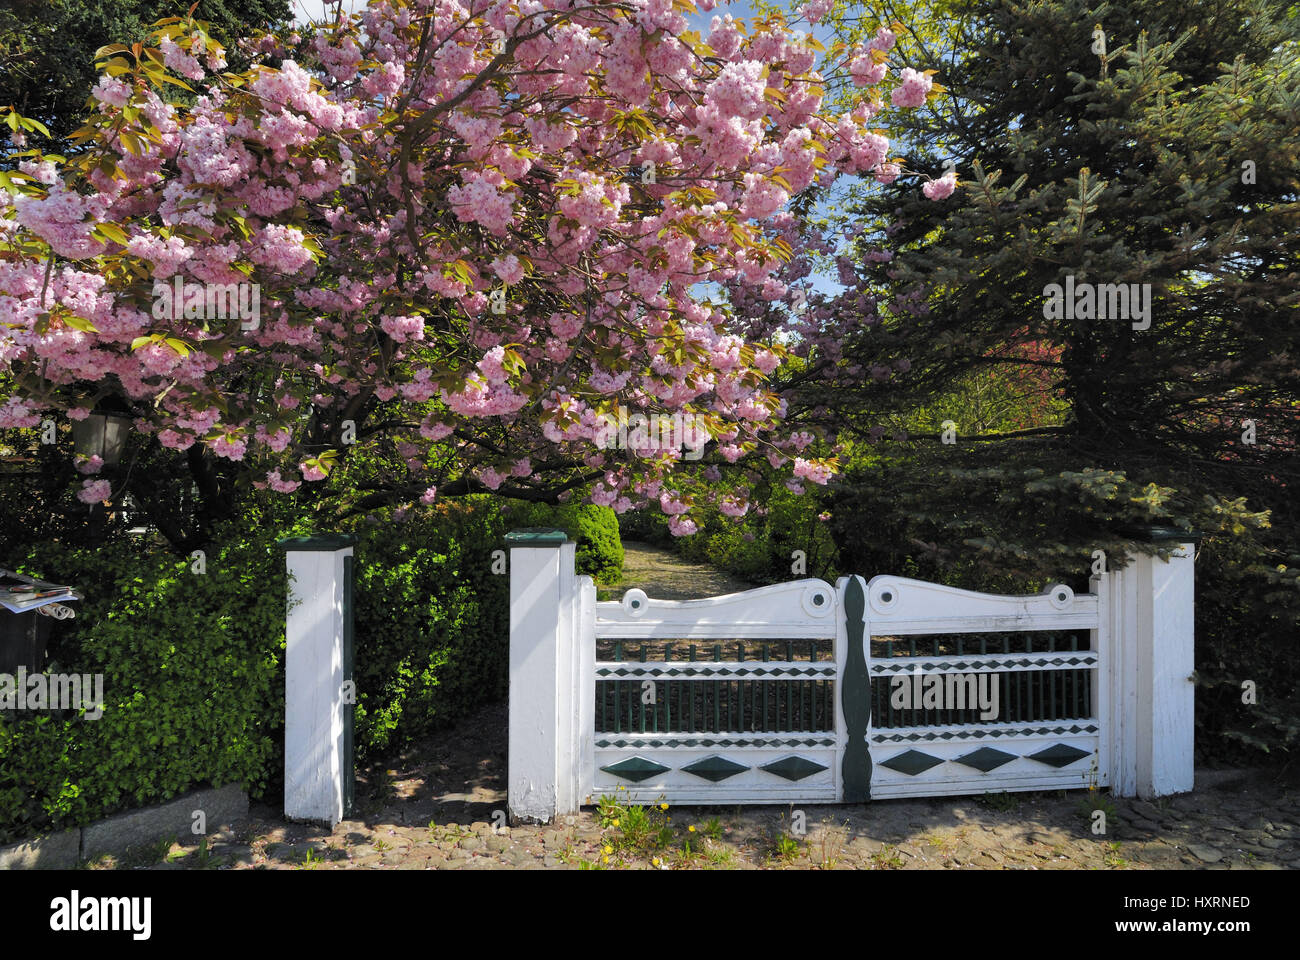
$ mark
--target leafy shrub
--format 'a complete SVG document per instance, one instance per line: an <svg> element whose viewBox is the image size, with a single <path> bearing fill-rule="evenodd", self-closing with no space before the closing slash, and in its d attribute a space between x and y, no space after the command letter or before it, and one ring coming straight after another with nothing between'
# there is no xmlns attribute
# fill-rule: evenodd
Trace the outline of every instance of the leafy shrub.
<svg viewBox="0 0 1300 960"><path fill-rule="evenodd" d="M277 538L313 530L310 520L272 519L250 505L238 529L226 528L206 551L206 574L143 539L85 547L43 542L5 559L29 573L78 587L85 595L75 619L55 625L49 672L104 674L104 714L99 720L87 721L75 711L29 711L0 715L0 842L90 822L118 811L163 802L198 786L240 782L253 796L274 803L282 790L286 565ZM354 673L358 696L354 742L358 763L376 760L430 731L455 723L474 707L503 697L508 687L509 573L493 573L493 551L504 549L507 522L495 497L475 497L411 514L400 523L391 515L357 522ZM558 511L581 544L586 540L588 570L608 570L622 555L612 515L570 507Z"/></svg>
<svg viewBox="0 0 1300 960"><path fill-rule="evenodd" d="M413 513L401 523L385 521L358 524L354 673L358 692L355 741L359 763L403 746L427 732L454 723L476 706L502 698L507 691L509 640L509 573L493 573L492 551L505 549L506 522L492 497L440 505L431 511Z"/></svg>
<svg viewBox="0 0 1300 960"><path fill-rule="evenodd" d="M824 508L817 493L794 494L779 483L765 483L755 488L751 511L739 521L705 504L690 511L698 529L692 536L674 537L667 528L667 517L652 508L622 515L619 519L624 538L665 546L686 559L706 563L742 579L758 584L776 583L804 577L819 577L834 580L835 549L824 519ZM803 573L795 573L796 551L803 551Z"/></svg>
<svg viewBox="0 0 1300 960"><path fill-rule="evenodd" d="M89 822L115 811L165 801L199 785L238 782L259 796L279 774L282 753L284 624L287 578L283 556L268 533L254 532L208 549L205 575L192 574L190 563L137 543L93 548L43 544L33 548L24 569L80 588L85 595L74 620L59 623L51 642L50 672L103 674L103 715L92 721L73 711L28 710L0 717L0 838L24 837L39 831Z"/></svg>
<svg viewBox="0 0 1300 960"><path fill-rule="evenodd" d="M578 573L591 576L597 583L613 583L620 579L624 558L618 516L611 508L587 504L566 504L556 505L511 503L501 507L511 530L532 527L552 527L564 530L570 540L576 542L575 565Z"/></svg>

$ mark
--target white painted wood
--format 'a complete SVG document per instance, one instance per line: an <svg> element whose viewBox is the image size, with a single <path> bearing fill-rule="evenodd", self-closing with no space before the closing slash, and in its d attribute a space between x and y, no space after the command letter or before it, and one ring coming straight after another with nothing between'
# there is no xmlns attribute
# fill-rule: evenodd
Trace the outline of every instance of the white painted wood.
<svg viewBox="0 0 1300 960"><path fill-rule="evenodd" d="M947 734L959 734L963 739L938 740L940 744L965 745L970 751L985 746L997 747L997 743L1048 737L1097 736L1102 725L1098 718L1089 717L1049 721L984 721L966 724L942 724L920 727L873 727L868 734L868 739L874 746L878 744L903 748L928 741L910 739L913 735L940 736ZM1087 728L1096 726L1098 731L1070 732L1071 727ZM1062 732L1049 735L1036 732L1040 727Z"/></svg>
<svg viewBox="0 0 1300 960"><path fill-rule="evenodd" d="M1144 555L1136 560L1141 593L1138 652L1138 795L1146 799L1193 790L1194 779L1194 544L1184 542L1168 560Z"/></svg>
<svg viewBox="0 0 1300 960"><path fill-rule="evenodd" d="M579 697L573 670L574 543L558 545L512 547L510 561L510 665L507 803L511 820L549 822L559 814L577 811L579 753L574 748L576 734L572 726Z"/></svg>
<svg viewBox="0 0 1300 960"><path fill-rule="evenodd" d="M811 731L800 730L796 731L711 731L695 733L679 732L597 732L593 738L598 748L605 743L615 744L619 749L686 749L690 740L712 749L730 749L735 744L743 744L745 749L766 745L771 741L778 741L790 749L814 748L823 740L829 743L819 745L829 747L834 739L834 732L829 730Z"/></svg>
<svg viewBox="0 0 1300 960"><path fill-rule="evenodd" d="M594 583L574 577L572 544L561 547L526 547L512 550L510 804L512 817L545 820L608 792L631 802L708 803L835 802L843 797L840 765L847 739L839 687L849 652L841 599L847 577L832 588L821 580L803 580L700 601L658 601L634 589L617 602L596 602ZM866 736L873 763L872 797L919 796L1110 785L1117 795L1157 795L1191 788L1191 554L1188 544L1177 561L1146 560L1095 578L1085 596L1058 585L1036 596L994 596L896 577L875 577L866 585L865 655L873 684L919 667L926 674L1036 670L1094 670L1092 718L870 729ZM835 727L832 731L769 733L594 733L595 695L598 680L717 680L729 677L764 680L835 678ZM835 639L832 661L595 662L596 639ZM870 659L871 636L1067 629L1089 629L1091 649ZM715 784L682 770L691 761L716 754L752 768ZM827 769L793 783L759 769L762 764L793 754L822 763ZM661 763L670 769L638 784L599 769L635 755ZM916 777L892 770L880 762L910 749L920 750L943 761ZM956 760L984 746L1015 754L1017 758L985 774ZM1027 755L1060 743L1088 753L1064 768L1053 768Z"/></svg>
<svg viewBox="0 0 1300 960"><path fill-rule="evenodd" d="M335 551L286 550L286 564L290 575L289 604L286 621L285 690L285 818L335 824L343 820L345 759L344 752L343 628L344 558L353 555L352 546Z"/></svg>
<svg viewBox="0 0 1300 960"><path fill-rule="evenodd" d="M1074 651L1067 650L1012 653L951 655L878 658L870 661L868 670L872 678L910 675L919 666L924 675L939 674L995 672L1021 672L1049 669L1053 671L1096 670L1099 665L1099 658L1095 651L1081 649ZM1058 660L1074 660L1079 662L1053 663Z"/></svg>
<svg viewBox="0 0 1300 960"><path fill-rule="evenodd" d="M1111 734L1112 714L1112 679L1108 670L1099 670L1093 679L1091 690L1091 713L1101 725L1097 748L1099 774L1103 779L1099 783L1110 783L1113 760L1113 738ZM1090 631L1090 647L1098 655L1099 663L1112 664L1116 662L1112 640L1114 632L1111 620L1113 607L1110 575L1104 573L1090 578L1090 593L1097 597L1098 611L1098 626Z"/></svg>
<svg viewBox="0 0 1300 960"><path fill-rule="evenodd" d="M576 734L578 741L578 776L577 795L583 798L589 796L593 789L592 779L595 768L593 731L595 727L595 663L596 659L595 610L597 591L592 577L579 577L579 599L577 629L578 643L574 646L578 664L575 672L576 686L571 703L576 705L579 716Z"/></svg>
<svg viewBox="0 0 1300 960"><path fill-rule="evenodd" d="M959 742L938 740L873 744L872 797L932 796L1034 789L1086 789L1091 782L1103 787L1108 783L1099 765L1099 736L1066 733L1047 735L1036 734L974 738ZM883 762L910 751L915 750L944 761L918 774L912 775L886 767ZM1014 755L1013 759L987 773L960 763L957 759L986 747ZM1033 759L1029 755L1062 743L1088 754L1064 767L1055 768ZM938 728L876 730L877 736L914 732L934 733ZM1060 721L1049 726L1063 728L1085 725L1074 721ZM980 730L1002 726L998 724L979 724ZM1025 727L1039 725L1013 724L1006 726Z"/></svg>
<svg viewBox="0 0 1300 960"><path fill-rule="evenodd" d="M633 609L626 596L623 600L596 603L596 637L601 638L701 638L728 639L759 638L822 639L835 637L839 614L835 590L828 584L818 579L805 579L712 598L684 601L671 601L646 598L637 590L631 601L642 600L642 605ZM814 603L819 596L823 604Z"/></svg>
<svg viewBox="0 0 1300 960"><path fill-rule="evenodd" d="M1113 656L1108 662L1107 685L1111 700L1106 733L1111 745L1111 770L1112 792L1117 796L1128 797L1137 796L1137 725L1136 720L1138 705L1138 579L1134 564L1130 564L1122 569L1113 569L1107 575L1110 582L1110 646Z"/></svg>
<svg viewBox="0 0 1300 960"><path fill-rule="evenodd" d="M840 794L838 761L839 753L835 747L743 747L706 746L673 748L631 747L616 749L596 749L596 769L591 802L595 802L603 795L614 795L629 802L683 804L836 802ZM698 760L718 755L751 768L716 783L687 772L682 768ZM631 757L641 757L671 768L637 784L599 768ZM827 767L798 781L791 781L762 769L762 765L786 758L793 754ZM598 735L598 739L609 737L624 739L624 735ZM641 742L652 739L652 735L642 735ZM714 735L722 739L736 739L725 735ZM686 735L683 739L701 739Z"/></svg>
<svg viewBox="0 0 1300 960"><path fill-rule="evenodd" d="M559 547L559 618L556 635L556 667L554 699L556 739L556 814L576 812L580 805L578 764L581 751L577 744L577 720L580 713L581 692L576 685L581 673L576 660L579 656L576 623L580 593L573 560L577 544L565 543Z"/></svg>
<svg viewBox="0 0 1300 960"><path fill-rule="evenodd" d="M1097 625L1097 600L1091 595L1075 596L1071 589L1058 584L1037 595L1005 596L988 594L894 576L880 575L868 582L866 616L872 635L878 637L932 633L954 633L1008 631L1090 629Z"/></svg>

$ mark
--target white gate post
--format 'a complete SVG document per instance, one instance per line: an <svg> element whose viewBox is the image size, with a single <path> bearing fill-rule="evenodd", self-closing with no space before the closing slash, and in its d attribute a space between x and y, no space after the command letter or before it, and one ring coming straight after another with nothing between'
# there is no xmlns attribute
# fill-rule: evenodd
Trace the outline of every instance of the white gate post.
<svg viewBox="0 0 1300 960"><path fill-rule="evenodd" d="M352 627L350 568L356 538L350 535L317 535L282 539L290 580L286 632L285 675L285 761L284 810L286 819L317 821L333 826L342 820L352 800L353 778L350 719L355 697L346 697L345 681L350 680Z"/></svg>
<svg viewBox="0 0 1300 960"><path fill-rule="evenodd" d="M1112 791L1118 796L1156 797L1190 791L1194 786L1194 534L1158 527L1149 533L1150 540L1178 546L1170 559L1135 553L1126 568L1112 572L1109 594L1114 656L1106 667L1111 677Z"/></svg>
<svg viewBox="0 0 1300 960"><path fill-rule="evenodd" d="M560 530L522 530L508 533L510 585L509 725L507 803L511 822L549 822L559 815L576 812L580 804L580 761L577 733L581 700L576 614L579 608L575 567L575 547Z"/></svg>

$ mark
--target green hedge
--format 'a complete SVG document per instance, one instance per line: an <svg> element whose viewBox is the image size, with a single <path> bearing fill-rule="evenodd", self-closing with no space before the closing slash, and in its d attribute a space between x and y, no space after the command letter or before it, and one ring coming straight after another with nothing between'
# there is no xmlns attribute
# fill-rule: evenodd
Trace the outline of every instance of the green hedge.
<svg viewBox="0 0 1300 960"><path fill-rule="evenodd" d="M597 583L616 583L621 577L624 555L620 534L618 515L611 508L587 504L563 504L556 506L540 504L510 503L502 507L510 530L532 527L552 527L564 530L570 539L576 543L575 564L578 573L591 576Z"/></svg>
<svg viewBox="0 0 1300 960"><path fill-rule="evenodd" d="M103 673L105 705L101 719L85 720L77 712L29 711L0 713L0 842L92 821L122 810L159 803L199 786L240 782L254 797L277 803L282 790L283 754L285 563L277 538L310 530L307 523L274 522L251 506L236 529L226 530L207 551L205 574L140 539L81 548L42 543L5 558L9 565L83 590L76 619L55 624L49 672ZM355 675L358 695L355 738L358 763L380 759L426 734L455 723L473 708L505 696L508 676L508 572L492 558L511 528L536 525L562 526L578 543L579 569L598 578L617 578L623 555L612 511L576 506L502 511L501 501L486 496L356 523Z"/></svg>
<svg viewBox="0 0 1300 960"><path fill-rule="evenodd" d="M80 711L21 711L0 718L0 841L24 837L50 829L86 823L117 811L164 801L201 784L244 783L256 796L279 774L283 723L283 658L286 579L284 559L269 536L255 536L208 549L205 575L191 573L191 563L157 553L142 553L136 544L114 544L94 549L39 545L24 566L53 580L76 585L86 594L75 619L55 625L49 672L103 673L104 714L97 720L84 719Z"/></svg>
<svg viewBox="0 0 1300 960"><path fill-rule="evenodd" d="M431 730L451 724L476 706L505 697L508 679L509 573L493 573L493 551L505 549L506 524L496 503L487 497L409 515L402 523L386 520L358 526L354 671L358 690L355 738L359 762L399 748Z"/></svg>

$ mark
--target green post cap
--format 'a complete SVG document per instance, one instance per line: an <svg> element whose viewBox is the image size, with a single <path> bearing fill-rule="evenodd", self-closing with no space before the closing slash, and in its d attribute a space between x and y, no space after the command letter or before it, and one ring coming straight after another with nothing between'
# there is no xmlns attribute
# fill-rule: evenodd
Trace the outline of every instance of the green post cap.
<svg viewBox="0 0 1300 960"><path fill-rule="evenodd" d="M317 533L312 535L288 537L278 540L277 544L286 551L311 551L330 552L356 545L359 539L353 534L327 533Z"/></svg>
<svg viewBox="0 0 1300 960"><path fill-rule="evenodd" d="M566 533L562 530L551 528L539 527L510 531L506 536L506 543L512 546L543 547L563 545L568 542Z"/></svg>

